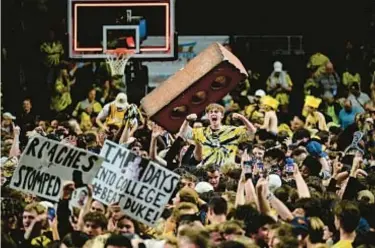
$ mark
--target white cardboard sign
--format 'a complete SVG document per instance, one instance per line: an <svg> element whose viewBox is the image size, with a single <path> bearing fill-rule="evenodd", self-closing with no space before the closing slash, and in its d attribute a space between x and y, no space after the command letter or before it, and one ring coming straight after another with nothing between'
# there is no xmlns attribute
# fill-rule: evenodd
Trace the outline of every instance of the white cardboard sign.
<svg viewBox="0 0 375 248"><path fill-rule="evenodd" d="M11 180L10 187L14 189L33 194L58 203L63 186L63 181L73 181L78 185L90 184L92 180L95 176L101 165L104 159L94 153L65 144L40 136L36 136L29 141L27 146L23 153Z"/></svg>
<svg viewBox="0 0 375 248"><path fill-rule="evenodd" d="M179 175L162 167L157 164L142 158L136 155L124 147L107 140L102 148L101 155L105 160L93 181L93 198L107 205L118 203L126 215L149 226L154 226L164 209L175 189L179 181Z"/></svg>

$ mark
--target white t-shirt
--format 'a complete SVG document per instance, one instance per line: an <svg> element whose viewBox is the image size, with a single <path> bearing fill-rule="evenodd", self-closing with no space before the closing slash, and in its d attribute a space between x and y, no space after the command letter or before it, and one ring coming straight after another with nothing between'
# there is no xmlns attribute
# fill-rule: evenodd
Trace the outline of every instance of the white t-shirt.
<svg viewBox="0 0 375 248"><path fill-rule="evenodd" d="M113 102L106 104L102 109L98 115L97 118L98 118L103 121L104 120L109 116L110 111L110 107Z"/></svg>
<svg viewBox="0 0 375 248"><path fill-rule="evenodd" d="M352 104L353 107L357 107L360 111L360 113L366 112L362 106L364 106L367 102L371 101L370 97L365 93L361 92L359 96L360 97L356 97L352 94L349 95L348 100L350 100Z"/></svg>

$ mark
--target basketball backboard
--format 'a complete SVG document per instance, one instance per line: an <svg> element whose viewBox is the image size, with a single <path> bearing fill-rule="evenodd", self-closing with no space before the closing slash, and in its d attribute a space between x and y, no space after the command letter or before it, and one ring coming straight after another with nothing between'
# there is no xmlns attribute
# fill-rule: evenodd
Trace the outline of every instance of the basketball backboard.
<svg viewBox="0 0 375 248"><path fill-rule="evenodd" d="M118 48L125 48L134 52L132 58L151 59L163 59L174 58L175 48L174 0L111 0L107 1L103 0L68 0L68 18L69 46L69 57L75 59L105 59L107 56L106 52Z"/></svg>

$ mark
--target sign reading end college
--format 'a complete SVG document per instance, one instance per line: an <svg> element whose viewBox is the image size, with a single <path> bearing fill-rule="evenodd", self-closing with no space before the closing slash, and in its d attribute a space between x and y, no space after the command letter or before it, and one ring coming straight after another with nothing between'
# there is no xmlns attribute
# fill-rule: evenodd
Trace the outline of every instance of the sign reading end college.
<svg viewBox="0 0 375 248"><path fill-rule="evenodd" d="M179 182L179 175L157 164L138 156L122 146L106 140L101 151L101 155L105 160L93 181L93 199L97 200L107 205L117 203L122 208L126 215L149 226L154 226L164 210L165 207Z"/></svg>

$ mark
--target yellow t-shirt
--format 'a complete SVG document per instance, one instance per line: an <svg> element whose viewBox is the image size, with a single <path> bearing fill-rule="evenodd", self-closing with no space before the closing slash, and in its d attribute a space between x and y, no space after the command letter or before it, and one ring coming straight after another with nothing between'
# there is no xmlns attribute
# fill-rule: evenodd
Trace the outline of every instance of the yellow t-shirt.
<svg viewBox="0 0 375 248"><path fill-rule="evenodd" d="M311 56L307 65L307 68L314 69L315 72L314 75L316 77L320 76L324 71L325 73L325 64L326 64L331 61L330 60L328 57L320 53L317 53Z"/></svg>
<svg viewBox="0 0 375 248"><path fill-rule="evenodd" d="M350 248L354 247L352 245L352 241L348 240L340 240L340 241L333 245L331 248Z"/></svg>
<svg viewBox="0 0 375 248"><path fill-rule="evenodd" d="M62 43L58 41L54 41L56 42L44 42L40 47L41 52L45 53L46 56L44 61L45 65L50 66L48 67L55 66L56 66L60 64L60 59L62 54L63 56L64 52L64 49Z"/></svg>
<svg viewBox="0 0 375 248"><path fill-rule="evenodd" d="M70 91L70 86L73 82L67 82L67 85L65 85L62 78L57 78L54 87L55 85L55 90L54 94L51 99L51 109L57 111L55 112L60 112L66 109L72 102Z"/></svg>
<svg viewBox="0 0 375 248"><path fill-rule="evenodd" d="M280 104L281 105L288 105L289 103L289 93L283 92L279 92L275 94L274 97ZM285 73L285 78L287 83L289 87L292 87L293 85L292 81L289 75L290 74ZM271 78L268 78L267 82L266 83L268 88L270 88L271 82Z"/></svg>
<svg viewBox="0 0 375 248"><path fill-rule="evenodd" d="M327 127L325 118L323 114L317 111L312 114L309 114L306 119L306 121L305 128L312 129L317 129L323 131L328 131L328 127Z"/></svg>
<svg viewBox="0 0 375 248"><path fill-rule="evenodd" d="M361 78L359 74L360 73L357 73L354 75L348 72L344 72L343 74L342 81L343 85L347 87L350 87L351 84L355 82L361 83L359 82L361 82Z"/></svg>
<svg viewBox="0 0 375 248"><path fill-rule="evenodd" d="M265 114L259 110L255 104L251 104L251 105L246 106L244 112L245 117L250 120L250 121L254 123L263 124L264 120L264 118Z"/></svg>
<svg viewBox="0 0 375 248"><path fill-rule="evenodd" d="M115 125L119 127L121 127L121 126L123 122L126 111L126 110L119 111L114 103L110 105L109 114L106 120L106 124L109 125Z"/></svg>
<svg viewBox="0 0 375 248"><path fill-rule="evenodd" d="M211 127L199 128L193 128L193 140L203 145L203 158L202 165L214 164L220 166L227 163L234 162L236 154L238 149L238 145L242 142L248 141L250 138L250 134L247 129L243 126L238 127L232 126L223 126L218 130L212 131Z"/></svg>
<svg viewBox="0 0 375 248"><path fill-rule="evenodd" d="M307 65L308 68L315 67L319 67L324 65L330 61L328 57L321 53L316 53L311 56Z"/></svg>

